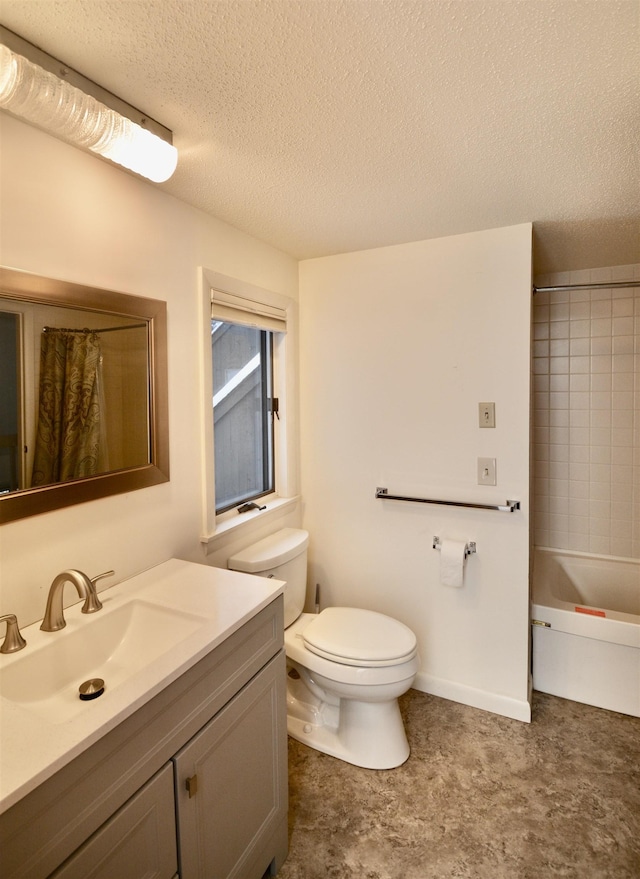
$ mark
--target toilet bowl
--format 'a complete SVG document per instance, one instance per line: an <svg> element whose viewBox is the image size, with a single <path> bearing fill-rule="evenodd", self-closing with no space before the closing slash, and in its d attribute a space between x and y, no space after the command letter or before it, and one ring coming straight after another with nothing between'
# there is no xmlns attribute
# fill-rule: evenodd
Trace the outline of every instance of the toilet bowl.
<svg viewBox="0 0 640 879"><path fill-rule="evenodd" d="M229 559L228 568L285 580L285 648L287 660L287 727L289 735L313 748L358 766L374 769L390 769L405 763L410 751L397 699L411 687L419 666L415 634L402 623L383 614L359 608L330 607L317 614L302 613L306 591L306 561L308 535L305 530L288 528L260 541Z"/></svg>

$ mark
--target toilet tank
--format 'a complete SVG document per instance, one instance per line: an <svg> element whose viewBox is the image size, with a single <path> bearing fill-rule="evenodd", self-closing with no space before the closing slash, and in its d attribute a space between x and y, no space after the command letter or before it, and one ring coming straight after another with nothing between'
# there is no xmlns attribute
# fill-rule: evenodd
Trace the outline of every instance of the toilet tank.
<svg viewBox="0 0 640 879"><path fill-rule="evenodd" d="M285 581L286 585L284 592L284 622L285 628L292 624L302 612L305 604L306 594L308 532L301 529L285 528L253 544L228 559L229 569Z"/></svg>

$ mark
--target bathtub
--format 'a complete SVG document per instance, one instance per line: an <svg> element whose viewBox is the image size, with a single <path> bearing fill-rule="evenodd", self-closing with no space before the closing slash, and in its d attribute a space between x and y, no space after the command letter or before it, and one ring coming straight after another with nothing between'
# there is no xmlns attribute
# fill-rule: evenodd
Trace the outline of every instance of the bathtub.
<svg viewBox="0 0 640 879"><path fill-rule="evenodd" d="M533 688L542 692L635 716L640 717L640 561L616 557L591 555L557 549L535 548L532 591Z"/></svg>

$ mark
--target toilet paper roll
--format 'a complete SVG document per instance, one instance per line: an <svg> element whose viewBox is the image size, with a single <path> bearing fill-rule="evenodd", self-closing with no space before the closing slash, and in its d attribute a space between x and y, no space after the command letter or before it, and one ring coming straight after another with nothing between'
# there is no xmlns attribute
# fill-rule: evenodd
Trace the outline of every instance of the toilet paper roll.
<svg viewBox="0 0 640 879"><path fill-rule="evenodd" d="M440 580L443 585L454 587L462 587L463 582L466 542L444 539L441 544L440 559Z"/></svg>

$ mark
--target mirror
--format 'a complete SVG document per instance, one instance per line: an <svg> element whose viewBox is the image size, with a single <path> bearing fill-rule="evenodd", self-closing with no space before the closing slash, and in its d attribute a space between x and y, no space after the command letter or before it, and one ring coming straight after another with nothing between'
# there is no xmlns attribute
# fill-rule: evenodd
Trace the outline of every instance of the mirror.
<svg viewBox="0 0 640 879"><path fill-rule="evenodd" d="M166 310L164 302L46 278L0 266L0 523L111 495L165 482L169 479Z"/></svg>

